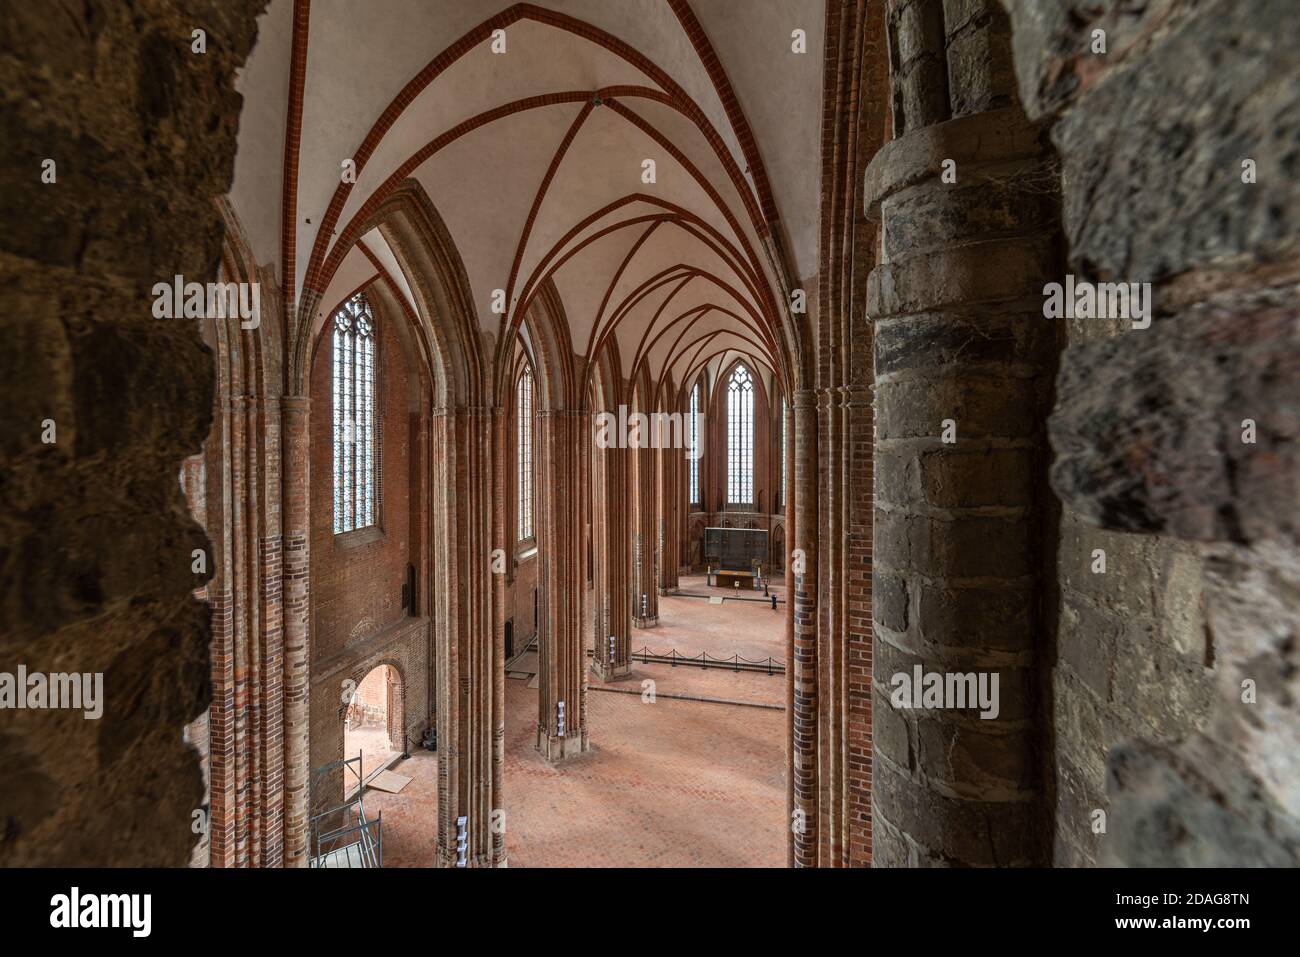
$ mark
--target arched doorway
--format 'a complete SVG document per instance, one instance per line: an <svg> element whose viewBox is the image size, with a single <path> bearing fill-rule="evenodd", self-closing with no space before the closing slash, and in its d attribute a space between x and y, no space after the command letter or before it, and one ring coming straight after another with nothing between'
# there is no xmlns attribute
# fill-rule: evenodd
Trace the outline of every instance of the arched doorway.
<svg viewBox="0 0 1300 957"><path fill-rule="evenodd" d="M382 664L370 670L358 685L344 713L344 738L343 757L349 759L361 754L363 771L368 774L384 766L406 751L401 676L393 665Z"/></svg>

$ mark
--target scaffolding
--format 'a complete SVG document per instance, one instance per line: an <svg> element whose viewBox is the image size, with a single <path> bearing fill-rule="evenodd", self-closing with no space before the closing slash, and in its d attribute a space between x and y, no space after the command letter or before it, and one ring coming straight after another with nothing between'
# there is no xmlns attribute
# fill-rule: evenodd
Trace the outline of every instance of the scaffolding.
<svg viewBox="0 0 1300 957"><path fill-rule="evenodd" d="M311 816L309 826L310 867L339 868L382 868L382 812L372 820L366 817L363 801L365 783L360 752L357 757L335 761L313 771L312 794L321 793L320 782L327 781L330 775L337 773L343 785L343 803ZM355 778L354 790L347 787L349 775Z"/></svg>

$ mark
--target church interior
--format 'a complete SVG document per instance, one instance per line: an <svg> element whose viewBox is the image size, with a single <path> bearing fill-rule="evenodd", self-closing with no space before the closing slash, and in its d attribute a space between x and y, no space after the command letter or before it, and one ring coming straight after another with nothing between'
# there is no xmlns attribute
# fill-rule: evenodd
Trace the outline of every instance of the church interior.
<svg viewBox="0 0 1300 957"><path fill-rule="evenodd" d="M1 353L0 866L231 868L797 868L1297 866L1300 853L1300 21L1290 0L58 0L1 4L0 301L11 346Z"/></svg>

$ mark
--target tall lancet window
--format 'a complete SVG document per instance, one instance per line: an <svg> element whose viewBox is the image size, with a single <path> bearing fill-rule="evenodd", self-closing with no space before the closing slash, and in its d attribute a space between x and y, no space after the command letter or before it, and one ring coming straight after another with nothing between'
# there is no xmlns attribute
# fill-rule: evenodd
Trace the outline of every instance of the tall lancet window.
<svg viewBox="0 0 1300 957"><path fill-rule="evenodd" d="M333 415L334 533L339 534L376 525L378 520L378 492L379 448L375 409L375 371L376 345L373 313L365 294L357 293L343 304L333 316Z"/></svg>
<svg viewBox="0 0 1300 957"><path fill-rule="evenodd" d="M749 370L742 364L738 364L729 379L727 389L728 427L728 504L753 505L753 429L754 383Z"/></svg>
<svg viewBox="0 0 1300 957"><path fill-rule="evenodd" d="M699 420L701 399L701 385L697 382L691 394L689 427L691 456L688 460L689 466L689 505L700 505L700 461L701 445L700 424Z"/></svg>
<svg viewBox="0 0 1300 957"><path fill-rule="evenodd" d="M781 507L785 506L787 502L787 430L789 426L789 419L786 401L782 396L781 410Z"/></svg>
<svg viewBox="0 0 1300 957"><path fill-rule="evenodd" d="M530 367L525 365L517 384L517 437L518 541L534 538L534 494L533 447L534 378Z"/></svg>

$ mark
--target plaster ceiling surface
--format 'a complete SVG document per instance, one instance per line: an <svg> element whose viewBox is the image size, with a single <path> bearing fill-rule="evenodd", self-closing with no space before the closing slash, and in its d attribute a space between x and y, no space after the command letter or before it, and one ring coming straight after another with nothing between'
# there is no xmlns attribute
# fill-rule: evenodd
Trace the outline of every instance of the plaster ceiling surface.
<svg viewBox="0 0 1300 957"><path fill-rule="evenodd" d="M825 0L692 0L692 7L702 23L753 128L784 227L792 247L800 280L812 277L817 271L818 228L820 199L820 140L821 136ZM791 33L798 28L805 33L807 53L793 53Z"/></svg>
<svg viewBox="0 0 1300 957"><path fill-rule="evenodd" d="M404 267L374 227L377 200L402 180L416 179L442 219L464 264L480 326L491 341L515 329L546 278L553 278L568 318L574 352L594 362L594 344L616 342L625 377L644 361L654 376L687 374L685 367L722 348L773 363L782 287L816 271L823 0L553 0L532 4L476 0L310 0L306 29L295 29L295 0L274 0L259 22L259 42L238 81L245 103L231 200L259 263L294 256L293 299L320 292L323 309L355 287L347 284L380 262L415 309ZM293 49L306 53L299 127L290 129L295 90L290 67ZM292 250L281 250L281 208L296 208ZM297 177L284 178L285 145L298 138ZM791 52L791 30L807 31L807 54ZM490 28L505 30L505 52L494 52ZM492 309L493 291L507 292L506 315ZM355 183L340 175L348 159L356 162ZM693 40L687 28L696 18L703 32Z"/></svg>
<svg viewBox="0 0 1300 957"><path fill-rule="evenodd" d="M256 261L260 264L278 264L281 229L281 191L292 38L292 2L275 2L257 19L258 37L256 46L236 80L236 89L244 97L230 200L239 216Z"/></svg>
<svg viewBox="0 0 1300 957"><path fill-rule="evenodd" d="M394 292L403 297L414 313L418 310L413 292L396 256L377 227L363 236L359 243L383 268L386 275L396 287Z"/></svg>
<svg viewBox="0 0 1300 957"><path fill-rule="evenodd" d="M347 297L377 277L378 271L358 246L351 249L332 279L321 301L321 308L316 325L320 326L323 322L324 314L336 310Z"/></svg>

